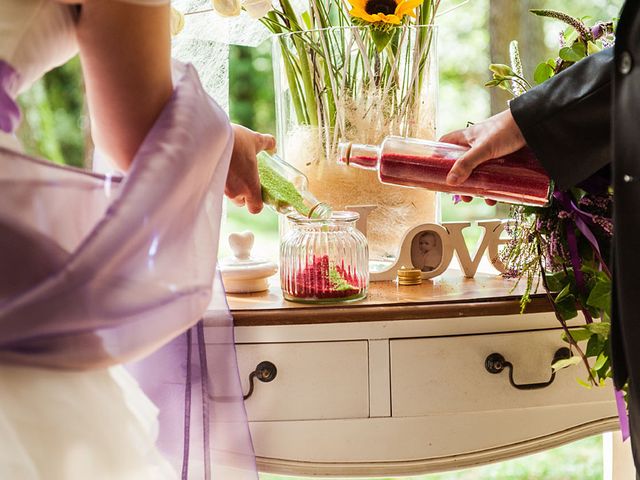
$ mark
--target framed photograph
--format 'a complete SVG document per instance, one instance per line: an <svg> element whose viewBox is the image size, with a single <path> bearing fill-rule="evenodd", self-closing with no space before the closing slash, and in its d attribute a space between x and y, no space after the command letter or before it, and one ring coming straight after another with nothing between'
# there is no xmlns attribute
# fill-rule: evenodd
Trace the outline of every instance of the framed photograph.
<svg viewBox="0 0 640 480"><path fill-rule="evenodd" d="M442 239L438 231L425 229L417 233L413 238L411 242L411 261L413 268L421 270L423 272L432 272L438 270L443 260L443 248Z"/></svg>

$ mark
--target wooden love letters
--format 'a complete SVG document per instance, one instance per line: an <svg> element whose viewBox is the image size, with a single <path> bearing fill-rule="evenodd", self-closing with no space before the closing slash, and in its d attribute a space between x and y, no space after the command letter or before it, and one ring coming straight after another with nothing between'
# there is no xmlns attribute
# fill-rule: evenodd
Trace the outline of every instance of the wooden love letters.
<svg viewBox="0 0 640 480"><path fill-rule="evenodd" d="M487 220L476 222L484 230L473 255L468 250L463 234L464 229L471 226L471 222L446 222L441 224L427 223L414 227L405 233L396 262L386 270L370 274L370 281L387 281L396 279L397 270L402 267L413 268L422 270L422 279L428 279L440 275L446 271L455 253L465 276L471 278L475 275L483 255L487 255L489 260L499 273L507 271L498 254L500 246L508 242L502 235L508 222L501 220ZM367 216L376 207L368 206L355 206L346 208L361 214L357 227L366 235L367 221Z"/></svg>

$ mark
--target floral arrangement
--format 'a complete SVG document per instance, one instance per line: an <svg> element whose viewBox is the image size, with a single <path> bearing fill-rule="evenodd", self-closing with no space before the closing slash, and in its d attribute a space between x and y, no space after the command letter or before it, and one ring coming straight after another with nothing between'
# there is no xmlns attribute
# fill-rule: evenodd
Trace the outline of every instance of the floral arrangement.
<svg viewBox="0 0 640 480"><path fill-rule="evenodd" d="M326 2L311 0L301 9L297 9L287 0L278 0L278 4L261 19L264 25L277 36L280 47L279 52L298 124L317 128L327 158L334 158L337 144L341 139L353 138L354 132L364 124L385 130L405 131L418 120L412 117L418 110L415 106L418 101L433 40L433 30L412 31L412 27L432 24L440 0L348 0Z"/></svg>
<svg viewBox="0 0 640 480"><path fill-rule="evenodd" d="M612 374L609 343L611 312L611 270L608 264L613 231L612 214L612 192L609 178L601 172L571 190L555 190L549 207L541 208L514 206L511 211L510 233L512 238L501 253L502 260L508 268L510 276L526 282L526 289L521 301L523 311L529 301L531 292L537 290L540 282L553 304L556 315L564 330L563 339L571 345L573 355L568 359L557 362L554 366L555 370L583 362L589 378L579 381L586 386L601 386ZM510 46L511 65L494 64L490 66L494 78L486 85L501 88L516 96L525 92L534 84L540 84L584 58L612 45L614 41L614 22L598 22L591 26L581 20L555 10L531 10L535 15L558 19L569 27L560 33L560 47L558 57L538 64L531 84L523 74L517 42L513 41ZM586 320L585 326L568 329L567 321L577 316L580 311ZM581 348L578 342L586 342L586 348Z"/></svg>

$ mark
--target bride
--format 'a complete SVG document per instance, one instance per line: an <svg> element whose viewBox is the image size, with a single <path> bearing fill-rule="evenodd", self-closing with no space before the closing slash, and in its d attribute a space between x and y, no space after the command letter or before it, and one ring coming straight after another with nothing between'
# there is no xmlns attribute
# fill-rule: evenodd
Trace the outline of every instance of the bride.
<svg viewBox="0 0 640 480"><path fill-rule="evenodd" d="M228 123L226 115L205 95L192 67L170 63L169 2L158 0L0 0L0 478L15 480L157 480L178 478L208 478L208 471L193 476L186 462L186 453L171 459L157 441L163 434L162 418L168 415L145 395L182 383L186 387L166 397L184 413L191 404L191 379L198 382L207 377L206 363L200 372L190 369L197 353L171 363L159 354L174 344L177 351L192 351L194 325L214 303L225 336L232 332L223 298L211 303L222 191L255 214L263 207L254 156L260 150L274 148L274 139ZM23 155L14 132L21 118L15 98L51 68L63 63L80 51L94 143L125 175L112 177L57 166ZM164 435L187 452L191 439L176 438L189 430L189 410ZM135 370L139 383L121 364L146 358ZM190 373L174 382L164 375L175 367ZM234 374L235 356L231 351L227 368ZM237 411L243 414L241 400Z"/></svg>

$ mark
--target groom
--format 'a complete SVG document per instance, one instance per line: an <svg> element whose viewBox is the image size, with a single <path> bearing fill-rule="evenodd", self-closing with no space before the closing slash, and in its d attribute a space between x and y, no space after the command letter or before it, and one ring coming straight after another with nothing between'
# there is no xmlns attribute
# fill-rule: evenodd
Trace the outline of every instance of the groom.
<svg viewBox="0 0 640 480"><path fill-rule="evenodd" d="M637 309L637 300L640 296L640 50L640 0L627 0L623 8L617 30L615 47L590 56L511 102L509 109L469 128L445 135L441 140L473 147L453 166L447 180L452 186L464 182L474 168L485 161L517 150L528 144L559 188L570 188L603 168L611 168L614 188L614 233L612 263L614 270L611 338L615 386L620 389L628 379L630 383L630 420L632 448L637 472L640 466L640 313Z"/></svg>

